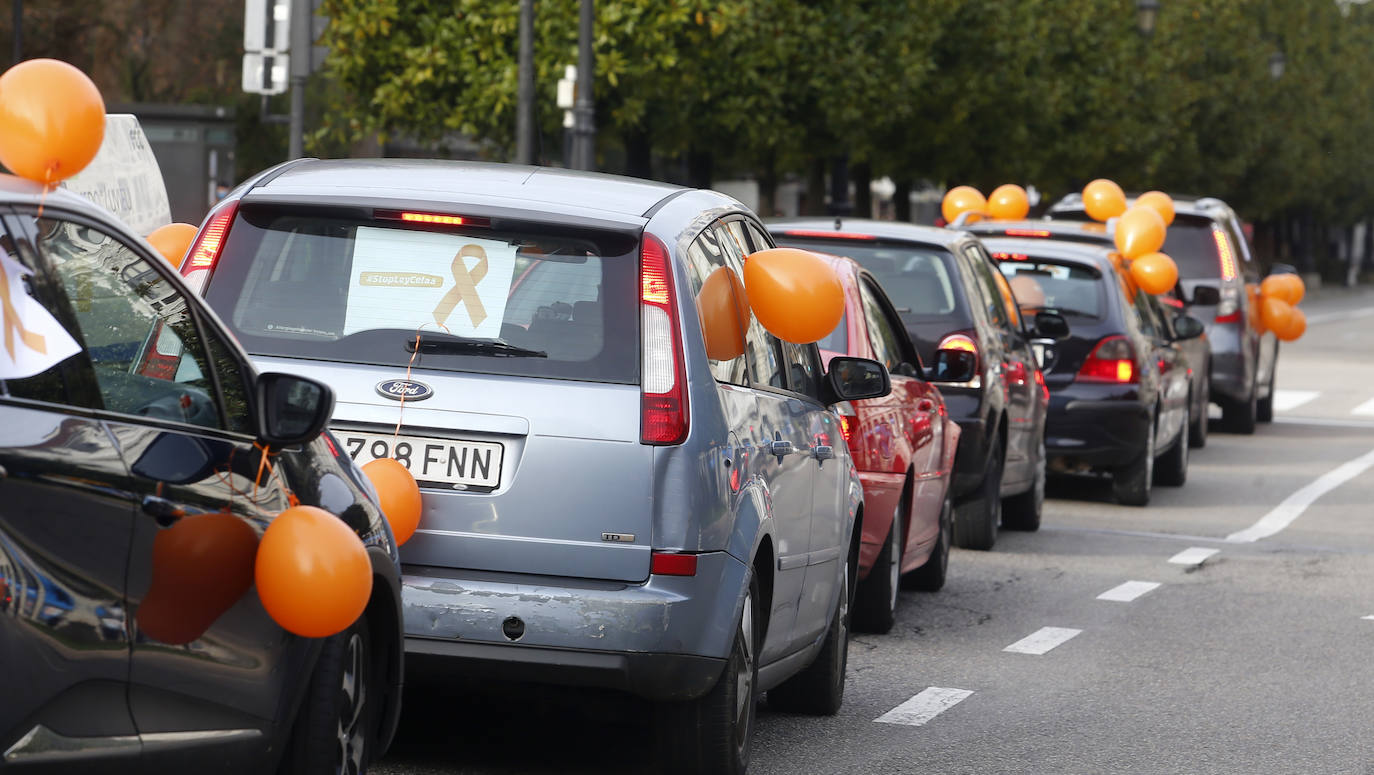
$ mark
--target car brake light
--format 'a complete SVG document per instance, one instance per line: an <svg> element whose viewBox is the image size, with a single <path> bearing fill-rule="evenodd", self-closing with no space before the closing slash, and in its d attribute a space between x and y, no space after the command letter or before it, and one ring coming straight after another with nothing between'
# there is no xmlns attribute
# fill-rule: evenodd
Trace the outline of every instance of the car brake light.
<svg viewBox="0 0 1374 775"><path fill-rule="evenodd" d="M182 274L187 277L195 270L212 270L220 255L232 221L237 209L237 200L230 202L212 215L206 225L197 236L187 257L182 265Z"/></svg>
<svg viewBox="0 0 1374 775"><path fill-rule="evenodd" d="M1043 371L1037 368L1035 372L1035 380L1041 389L1045 400L1048 401L1050 397L1050 391L1043 375Z"/></svg>
<svg viewBox="0 0 1374 775"><path fill-rule="evenodd" d="M1121 336L1108 336L1099 341L1080 369L1077 377L1078 381L1129 384L1136 382L1134 351L1128 340Z"/></svg>
<svg viewBox="0 0 1374 775"><path fill-rule="evenodd" d="M696 554L670 553L662 553L656 552L651 555L651 573L657 575L692 576L696 574L698 559Z"/></svg>
<svg viewBox="0 0 1374 775"><path fill-rule="evenodd" d="M379 220L392 220L418 224L448 226L473 226L490 227L490 219L481 217L465 216L450 214L403 211L376 210L373 216Z"/></svg>
<svg viewBox="0 0 1374 775"><path fill-rule="evenodd" d="M1016 229L1007 229L1003 231L1007 236L1020 237L1030 237L1043 238L1051 236L1050 231L1046 230Z"/></svg>
<svg viewBox="0 0 1374 775"><path fill-rule="evenodd" d="M990 254L994 260L1004 260L1025 261L1029 259L1028 254L1001 252L994 252Z"/></svg>
<svg viewBox="0 0 1374 775"><path fill-rule="evenodd" d="M1227 238L1222 229L1214 225L1212 230L1214 239L1218 252L1223 281L1235 280L1238 276L1238 272L1234 254Z"/></svg>
<svg viewBox="0 0 1374 775"><path fill-rule="evenodd" d="M686 384L674 286L667 251L657 239L646 234L643 239L641 251L642 369L641 378L642 411L641 442L646 444L667 445L681 443L686 437L689 425Z"/></svg>
<svg viewBox="0 0 1374 775"><path fill-rule="evenodd" d="M805 238L834 239L876 241L876 236L860 233L817 230L787 230L782 233L786 236Z"/></svg>

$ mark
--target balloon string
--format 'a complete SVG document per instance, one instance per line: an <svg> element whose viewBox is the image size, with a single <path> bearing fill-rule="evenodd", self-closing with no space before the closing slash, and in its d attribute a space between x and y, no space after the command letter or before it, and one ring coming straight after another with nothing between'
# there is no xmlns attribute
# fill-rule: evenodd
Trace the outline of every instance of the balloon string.
<svg viewBox="0 0 1374 775"><path fill-rule="evenodd" d="M425 322L416 329L414 346L412 350L412 354L407 365L405 376L405 381L409 384L414 363L420 351L421 337L421 330L432 323ZM398 409L398 420L393 433L393 442L392 449L394 450L399 438L399 433L403 423L403 414L407 392L403 390L400 397L400 405ZM447 333L451 333L444 323L433 323L443 329Z"/></svg>
<svg viewBox="0 0 1374 775"><path fill-rule="evenodd" d="M46 170L42 194L40 196L40 200L38 205L36 218L42 218L46 199L53 186L51 181L54 169L51 165Z"/></svg>
<svg viewBox="0 0 1374 775"><path fill-rule="evenodd" d="M263 473L265 469L267 473L266 482L276 476L286 494L289 505L293 507L299 505L300 501L296 495L281 477L277 475L275 467L270 463L269 458L277 453L270 451L266 445L254 442L253 446L260 451L260 462L255 476L251 500L256 504L259 485L263 480Z"/></svg>

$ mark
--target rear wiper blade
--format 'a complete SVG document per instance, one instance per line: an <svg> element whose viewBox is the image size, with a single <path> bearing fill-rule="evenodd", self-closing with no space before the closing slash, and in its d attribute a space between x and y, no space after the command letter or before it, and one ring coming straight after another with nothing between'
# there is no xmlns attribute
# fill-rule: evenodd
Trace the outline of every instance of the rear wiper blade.
<svg viewBox="0 0 1374 775"><path fill-rule="evenodd" d="M520 347L498 339L471 339L455 337L456 338L427 339L421 338L418 347L420 353L443 354L463 354L486 355L498 357L527 357L548 358L547 352ZM408 338L405 343L406 352L415 353L417 348L416 338Z"/></svg>

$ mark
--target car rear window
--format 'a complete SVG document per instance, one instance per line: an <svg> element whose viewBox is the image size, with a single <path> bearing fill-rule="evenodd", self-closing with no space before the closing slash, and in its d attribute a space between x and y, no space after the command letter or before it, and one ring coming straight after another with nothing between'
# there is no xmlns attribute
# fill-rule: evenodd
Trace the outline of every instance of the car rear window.
<svg viewBox="0 0 1374 775"><path fill-rule="evenodd" d="M851 257L875 276L903 319L948 317L959 309L959 293L952 277L951 254L941 249L908 244L877 241L802 239L791 238L785 235L774 235L779 244Z"/></svg>
<svg viewBox="0 0 1374 775"><path fill-rule="evenodd" d="M1099 319L1103 317L1105 299L1101 273L1096 269L1085 265L1053 262L1031 256L998 262L999 268L1010 284L1022 312L1032 314L1041 310L1054 310L1067 315Z"/></svg>
<svg viewBox="0 0 1374 775"><path fill-rule="evenodd" d="M1222 275L1217 238L1227 240L1227 249L1235 256L1235 249L1220 228L1214 234L1213 221L1205 218L1190 218L1179 216L1167 229L1163 251L1173 259L1178 268L1180 279L1217 279Z"/></svg>
<svg viewBox="0 0 1374 775"><path fill-rule="evenodd" d="M205 296L251 354L397 366L414 365L421 368L634 384L638 378L638 276L637 241L624 235L543 228L516 229L434 226L306 213L286 213L248 207L239 212Z"/></svg>

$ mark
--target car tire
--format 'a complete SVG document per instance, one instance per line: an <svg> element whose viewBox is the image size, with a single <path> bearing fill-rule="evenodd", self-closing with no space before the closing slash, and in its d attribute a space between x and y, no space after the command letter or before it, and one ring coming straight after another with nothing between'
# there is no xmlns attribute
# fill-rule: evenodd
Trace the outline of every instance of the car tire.
<svg viewBox="0 0 1374 775"><path fill-rule="evenodd" d="M758 630L759 585L751 574L748 591L736 629L731 651L720 676L710 691L696 700L659 703L656 707L655 730L656 751L660 770L679 775L703 775L707 773L720 773L724 775L743 775L748 767L756 719L758 675L757 655L762 638Z"/></svg>
<svg viewBox="0 0 1374 775"><path fill-rule="evenodd" d="M881 634L887 634L894 626L901 575L901 555L903 547L903 522L902 517L908 499L904 496L897 505L887 537L867 578L858 584L854 606L854 628L859 631Z"/></svg>
<svg viewBox="0 0 1374 775"><path fill-rule="evenodd" d="M1173 446L1166 452L1157 458L1154 468L1153 481L1155 485L1177 487L1182 486L1186 483L1189 454L1189 423L1185 422L1181 426L1180 435Z"/></svg>
<svg viewBox="0 0 1374 775"><path fill-rule="evenodd" d="M819 653L809 666L768 692L769 707L780 711L821 716L832 716L837 714L842 704L847 660L851 604L851 579L854 569L852 559L843 576L835 615L832 619Z"/></svg>
<svg viewBox="0 0 1374 775"><path fill-rule="evenodd" d="M1034 480L1031 487L1025 492L1004 499L1002 508L1001 521L1004 528L1011 530L1034 532L1040 528L1046 482L1046 451L1043 436L1039 442Z"/></svg>
<svg viewBox="0 0 1374 775"><path fill-rule="evenodd" d="M1135 506L1145 506L1149 503L1153 477L1154 453L1155 421L1151 421L1147 430L1145 447L1133 462L1113 470L1112 486L1114 498L1122 505Z"/></svg>
<svg viewBox="0 0 1374 775"><path fill-rule="evenodd" d="M955 545L961 548L986 551L992 549L995 543L1000 522L1002 501L1000 491L1003 468L1003 457L1000 437L994 435L983 479L976 497L960 505L956 511Z"/></svg>
<svg viewBox="0 0 1374 775"><path fill-rule="evenodd" d="M1256 410L1256 418L1259 423L1269 423L1273 422L1274 416L1273 399L1274 401L1274 391L1276 383L1276 357L1275 359L1274 368L1271 369L1271 375L1268 384L1268 393L1267 397L1257 401Z"/></svg>
<svg viewBox="0 0 1374 775"><path fill-rule="evenodd" d="M1255 433L1258 413L1257 389L1252 385L1248 399L1234 402L1229 402L1223 406L1223 414L1222 423L1227 431L1238 434L1249 435Z"/></svg>
<svg viewBox="0 0 1374 775"><path fill-rule="evenodd" d="M902 588L930 592L939 591L946 582L950 550L953 540L953 513L952 496L947 492L940 517L940 530L935 547L926 562L919 568L902 577Z"/></svg>
<svg viewBox="0 0 1374 775"><path fill-rule="evenodd" d="M367 771L376 741L377 728L378 682L372 677L377 673L367 621L363 615L348 629L327 639L322 648L292 730L292 734L279 771L293 775L361 775Z"/></svg>
<svg viewBox="0 0 1374 775"><path fill-rule="evenodd" d="M1201 395L1200 404L1196 412L1190 413L1189 445L1195 449L1206 448L1209 425L1208 411L1210 404L1210 377L1204 375L1200 391Z"/></svg>

